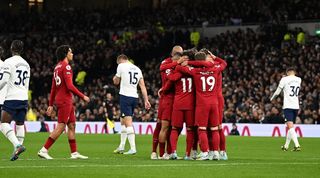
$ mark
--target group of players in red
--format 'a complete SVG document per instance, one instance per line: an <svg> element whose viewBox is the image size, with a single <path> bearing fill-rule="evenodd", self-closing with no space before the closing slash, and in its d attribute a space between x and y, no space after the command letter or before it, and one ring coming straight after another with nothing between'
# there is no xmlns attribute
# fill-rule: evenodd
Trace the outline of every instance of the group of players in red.
<svg viewBox="0 0 320 178"><path fill-rule="evenodd" d="M153 147L151 159L179 159L176 151L177 147L178 138L183 128L184 122L186 126L186 147L185 160L227 160L225 135L222 130L222 123L224 104L224 99L222 93L222 71L226 68L227 64L224 60L214 55L208 49L201 49L199 52L194 49L184 51L181 46L176 46L172 48L171 57L167 58L161 63L160 68L162 83L162 87L159 91L159 96L158 121L153 136ZM197 153L198 143L201 151L200 154ZM157 148L159 144L159 155L157 155Z"/></svg>

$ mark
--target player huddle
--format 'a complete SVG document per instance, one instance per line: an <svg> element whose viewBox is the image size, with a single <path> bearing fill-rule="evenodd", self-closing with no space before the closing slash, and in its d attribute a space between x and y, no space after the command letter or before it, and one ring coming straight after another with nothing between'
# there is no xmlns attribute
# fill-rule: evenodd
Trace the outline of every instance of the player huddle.
<svg viewBox="0 0 320 178"><path fill-rule="evenodd" d="M224 101L222 93L222 71L226 68L227 64L224 60L214 55L206 49L201 49L199 52L193 49L183 51L182 47L176 45L172 50L171 57L167 58L161 63L160 68L162 83L162 87L159 91L159 95L160 99L159 103L158 116L159 119L156 126L153 137L153 147L151 159L178 159L177 151L177 141L185 122L186 128L186 151L184 159L189 160L195 159L200 160L227 160L225 137L221 127L223 115ZM197 154L198 142L201 150L200 154ZM159 145L159 156L156 152L158 143Z"/></svg>

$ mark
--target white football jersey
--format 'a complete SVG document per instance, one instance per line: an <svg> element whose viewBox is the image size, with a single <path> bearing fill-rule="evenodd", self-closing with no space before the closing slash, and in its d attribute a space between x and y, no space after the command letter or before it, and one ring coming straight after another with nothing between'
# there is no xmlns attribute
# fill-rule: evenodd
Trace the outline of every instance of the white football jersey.
<svg viewBox="0 0 320 178"><path fill-rule="evenodd" d="M0 90L0 105L3 105L5 98L7 90L7 89L6 85L4 88ZM1 59L0 62L0 78L2 77L1 74L2 76L1 70L2 72L2 68L4 64L4 63Z"/></svg>
<svg viewBox="0 0 320 178"><path fill-rule="evenodd" d="M127 63L120 63L117 68L117 71L116 76L120 78L121 79L120 84L120 90L119 94L126 96L138 98L137 87L139 80L143 78L141 70L136 66L133 64L129 62L125 62Z"/></svg>
<svg viewBox="0 0 320 178"><path fill-rule="evenodd" d="M5 101L10 100L18 100L23 101L28 100L28 94L30 75L30 68L29 64L20 56L16 55L5 60L1 73L3 74L3 77L9 77L7 81L7 86L6 84L7 89L7 93L5 99Z"/></svg>
<svg viewBox="0 0 320 178"><path fill-rule="evenodd" d="M301 83L301 78L296 76L286 76L281 79L278 87L283 90L283 109L299 109L299 94Z"/></svg>

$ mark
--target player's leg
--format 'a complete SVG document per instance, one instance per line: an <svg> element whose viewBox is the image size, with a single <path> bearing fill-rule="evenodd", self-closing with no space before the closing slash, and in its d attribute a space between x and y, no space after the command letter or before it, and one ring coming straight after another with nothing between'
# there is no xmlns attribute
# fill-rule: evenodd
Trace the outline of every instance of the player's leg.
<svg viewBox="0 0 320 178"><path fill-rule="evenodd" d="M183 111L181 110L177 110L173 109L171 123L172 126L170 134L170 144L172 152L171 156L169 157L172 159L176 159L178 158L176 150L177 150L177 146L178 138L183 126Z"/></svg>
<svg viewBox="0 0 320 178"><path fill-rule="evenodd" d="M58 122L57 126L50 134L45 143L38 153L38 156L45 159L53 159L48 153L48 151L55 142L63 132L65 130L66 124L67 122L68 124L68 120L70 113L71 107L67 105L60 105L62 106L58 106Z"/></svg>
<svg viewBox="0 0 320 178"><path fill-rule="evenodd" d="M195 132L194 134L194 110L187 110L184 112L184 116L186 124L186 131L187 129L186 138L186 151L185 160L190 160L191 158L190 159L191 150L193 146Z"/></svg>
<svg viewBox="0 0 320 178"><path fill-rule="evenodd" d="M157 159L157 149L159 141L159 136L161 128L161 121L159 118L158 121L157 121L155 129L153 133L152 144L152 150L151 159Z"/></svg>
<svg viewBox="0 0 320 178"><path fill-rule="evenodd" d="M132 117L134 109L136 106L138 102L138 99L136 98L129 97L128 100L129 102L128 109L122 113L126 114L125 115L124 120L127 132L127 135L130 146L130 150L129 151L124 153L125 154L130 154L128 155L136 154L137 150L136 151L135 134L134 129L132 123Z"/></svg>
<svg viewBox="0 0 320 178"><path fill-rule="evenodd" d="M200 154L199 160L207 160L209 159L208 154L209 148L208 143L208 139L207 132L208 122L209 112L206 106L201 106L203 107L196 107L196 112L195 110L196 116L195 120L197 127L198 125L198 131L200 146L201 153Z"/></svg>
<svg viewBox="0 0 320 178"><path fill-rule="evenodd" d="M286 122L286 125L288 129L285 145L283 147L282 145L282 150L287 151L291 140L293 140L293 141L295 145L293 151L299 151L301 150L300 145L298 141L296 132L295 131L294 124L297 114L298 110L290 109L284 109L284 113Z"/></svg>
<svg viewBox="0 0 320 178"><path fill-rule="evenodd" d="M167 135L168 135L167 133L169 129L170 123L170 121L168 120L161 120L161 128L159 136L159 157L162 158L164 154L165 150L165 144L167 140Z"/></svg>
<svg viewBox="0 0 320 178"><path fill-rule="evenodd" d="M192 158L195 159L197 158L198 152L197 154L198 146L199 139L198 134L198 127L196 126L193 127L194 135L194 139L192 149Z"/></svg>
<svg viewBox="0 0 320 178"><path fill-rule="evenodd" d="M157 149L159 142L159 136L161 129L161 123L162 107L162 101L160 97L159 102L158 113L158 117L155 129L153 133L152 144L152 148L151 159L158 159L157 153Z"/></svg>
<svg viewBox="0 0 320 178"><path fill-rule="evenodd" d="M14 152L11 158L11 162L19 158L18 157L21 153L25 151L25 147L20 144L10 124L10 123L12 120L12 115L8 112L6 111L11 109L4 107L1 113L1 131L8 140L13 144L14 148ZM14 114L14 110L12 113Z"/></svg>
<svg viewBox="0 0 320 178"><path fill-rule="evenodd" d="M226 138L223 131L222 126L223 119L224 115L224 97L222 96L220 96L218 100L219 103L218 104L220 113L219 117L220 117L219 133L220 137L220 159L225 160L229 159L228 158L226 152Z"/></svg>
<svg viewBox="0 0 320 178"><path fill-rule="evenodd" d="M25 109L21 109L19 110L18 110L14 119L16 122L16 136L20 144L23 145L24 140L25 136L25 127L24 123L27 110Z"/></svg>
<svg viewBox="0 0 320 178"><path fill-rule="evenodd" d="M70 113L69 120L67 124L68 130L68 140L71 153L71 159L88 159L88 157L80 154L77 150L76 138L75 136L76 120L74 107L72 105L72 109Z"/></svg>
<svg viewBox="0 0 320 178"><path fill-rule="evenodd" d="M209 121L210 129L212 137L213 145L213 151L211 156L213 156L209 158L215 160L219 160L220 159L219 154L220 139L219 130L220 116L219 118L220 113L218 107L218 105L212 105L209 115Z"/></svg>
<svg viewBox="0 0 320 178"><path fill-rule="evenodd" d="M127 129L125 125L124 118L125 114L124 113L125 110L128 110L128 102L126 97L121 95L120 96L120 109L121 113L120 118L121 127L120 136L120 143L117 149L114 150L114 154L115 153L123 154L124 152L126 142L127 138Z"/></svg>

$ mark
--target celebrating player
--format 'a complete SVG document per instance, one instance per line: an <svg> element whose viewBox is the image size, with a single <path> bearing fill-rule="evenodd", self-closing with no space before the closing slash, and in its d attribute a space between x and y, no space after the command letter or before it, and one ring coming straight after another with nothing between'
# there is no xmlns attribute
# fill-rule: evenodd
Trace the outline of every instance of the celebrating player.
<svg viewBox="0 0 320 178"><path fill-rule="evenodd" d="M18 40L14 40L11 45L11 52L13 56L5 60L0 73L0 88L1 92L4 88L7 88L5 96L5 100L2 108L1 119L1 131L6 137L13 145L15 149L11 158L11 161L17 160L20 154L25 151L25 147L21 144L23 144L25 132L24 127L24 123L25 117L28 107L28 94L30 75L30 67L28 63L20 56L23 50L24 45L22 41ZM15 120L16 124L16 136L10 125L11 120Z"/></svg>
<svg viewBox="0 0 320 178"><path fill-rule="evenodd" d="M193 80L195 84L196 92L196 97L195 122L198 127L198 130L201 152L202 150L199 160L209 160L208 150L209 150L208 146L207 127L209 127L212 132L212 137L215 144L214 147L214 155L211 159L219 159L219 147L218 143L220 143L219 130L219 114L220 114L218 106L216 79L218 74L221 70L221 68L204 68L206 67L198 68L194 68L177 66L176 69L182 72L193 76ZM198 52L195 56L195 60L206 60L206 54L202 52Z"/></svg>
<svg viewBox="0 0 320 178"><path fill-rule="evenodd" d="M287 134L286 139L285 145L281 147L283 151L287 151L289 147L289 145L292 139L295 145L292 151L301 151L301 149L300 145L298 141L297 135L294 128L294 124L299 110L299 94L301 82L301 78L296 76L296 72L294 68L293 67L289 67L286 71L287 76L286 76L281 79L279 84L275 92L270 99L270 101L271 101L279 95L282 90L283 92L283 109L285 117L285 121L288 128L289 129Z"/></svg>
<svg viewBox="0 0 320 178"><path fill-rule="evenodd" d="M71 152L71 159L86 159L89 157L84 156L77 152L77 148L75 136L75 121L76 123L75 110L73 104L73 94L75 94L86 102L90 101L89 97L86 96L77 89L73 84L73 73L71 67L69 63L73 60L73 56L72 49L67 45L62 45L57 48L56 53L57 59L61 61L55 66L52 81L52 83L49 104L46 114L50 117L53 110L53 104L55 104L57 108L58 112L58 125L50 135L46 142L39 152L38 151L38 156L45 159L53 159L48 153L49 149L60 136L67 126L68 128L68 139Z"/></svg>
<svg viewBox="0 0 320 178"><path fill-rule="evenodd" d="M131 155L136 154L135 136L134 129L132 125L132 121L133 111L137 104L138 100L137 85L139 84L143 97L144 101L145 109L150 109L151 106L149 102L146 88L141 70L136 66L134 64L130 63L127 56L122 54L117 57L117 61L118 65L116 75L112 78L115 85L120 85L120 99L121 121L121 138L119 147L113 152L117 153L121 153ZM124 152L126 140L128 138L131 147L128 152Z"/></svg>
<svg viewBox="0 0 320 178"><path fill-rule="evenodd" d="M158 117L161 122L161 128L158 138L159 136L159 158L162 159L169 159L169 155L172 152L169 139L169 132L172 109L174 96L174 92L175 91L171 90L161 96L159 101L158 116ZM162 62L160 66L161 79L163 88L167 81L167 75L171 73L173 69L177 64L181 62L182 61L178 61L179 57L173 60L172 57L177 53L182 53L183 50L181 46L174 46L171 53L171 57L168 58L163 61ZM156 153L154 151L151 155L151 159L156 159L157 157ZM168 154L164 155L166 143L167 143L167 153ZM156 135L154 135L154 138L156 138Z"/></svg>
<svg viewBox="0 0 320 178"><path fill-rule="evenodd" d="M190 160L190 153L193 145L194 137L194 103L195 97L193 81L191 76L183 74L176 70L172 72L166 77L170 80L166 84L162 89L164 93L172 87L169 85L174 85L175 90L173 107L171 123L172 127L170 138L171 146L172 150L171 159L177 159L177 154L176 152L178 137L183 128L183 123L185 122L187 127L186 146L186 151L185 160ZM188 59L188 56L182 56L183 60L184 61Z"/></svg>

